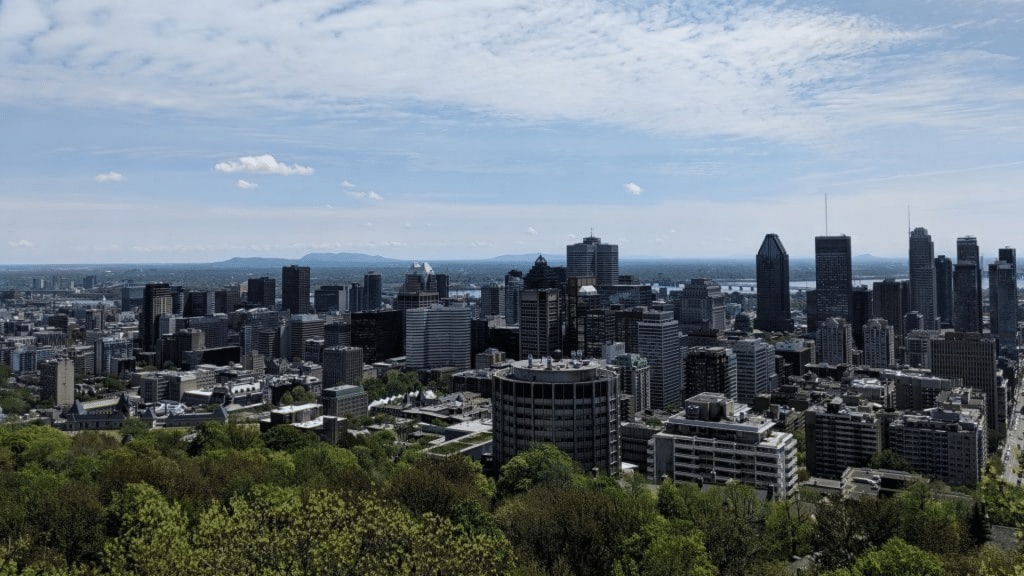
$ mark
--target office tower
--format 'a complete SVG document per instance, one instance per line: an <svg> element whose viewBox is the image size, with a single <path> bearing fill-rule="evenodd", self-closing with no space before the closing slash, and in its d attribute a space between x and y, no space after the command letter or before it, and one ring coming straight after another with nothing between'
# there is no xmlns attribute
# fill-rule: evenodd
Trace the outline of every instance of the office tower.
<svg viewBox="0 0 1024 576"><path fill-rule="evenodd" d="M1007 393L998 368L998 346L993 338L974 333L948 332L941 337L931 341L931 370L933 375L940 378L960 379L963 385L986 395L986 420L989 426L997 430L1005 429L1007 418Z"/></svg>
<svg viewBox="0 0 1024 576"><path fill-rule="evenodd" d="M154 352L156 343L161 335L159 327L160 318L172 315L172 299L170 286L165 283L154 283L145 285L143 306L139 319L139 335L141 347L144 352Z"/></svg>
<svg viewBox="0 0 1024 576"><path fill-rule="evenodd" d="M835 479L839 478L847 467L865 467L874 455L884 448L884 421L879 415L865 408L845 406L840 397L835 397L824 406L816 405L805 411L806 454L808 471L814 476Z"/></svg>
<svg viewBox="0 0 1024 576"><path fill-rule="evenodd" d="M900 349L904 347L905 325L905 316L908 311L905 306L909 299L909 281L899 281L890 278L880 282L875 282L873 286L873 317L885 319L893 329L896 348Z"/></svg>
<svg viewBox="0 0 1024 576"><path fill-rule="evenodd" d="M873 311L873 292L865 286L858 286L853 288L851 295L851 303L849 323L852 327L855 348L863 350L864 344L864 325L874 316Z"/></svg>
<svg viewBox="0 0 1024 576"><path fill-rule="evenodd" d="M314 311L317 313L340 312L348 312L348 290L346 286L342 285L326 285L318 288L314 291Z"/></svg>
<svg viewBox="0 0 1024 576"><path fill-rule="evenodd" d="M395 310L404 310L430 306L439 302L439 289L438 278L429 264L425 262L421 263L416 262L411 265L406 274L404 283L395 301Z"/></svg>
<svg viewBox="0 0 1024 576"><path fill-rule="evenodd" d="M282 310L288 310L292 314L306 314L312 311L310 303L310 268L305 266L290 265L282 268Z"/></svg>
<svg viewBox="0 0 1024 576"><path fill-rule="evenodd" d="M372 271L364 275L363 285L365 290L366 304L366 310L371 311L380 310L382 306L382 276L380 272Z"/></svg>
<svg viewBox="0 0 1024 576"><path fill-rule="evenodd" d="M608 475L617 474L620 468L619 413L621 403L618 377L614 371L596 363L582 364L568 360L554 362L550 359L519 360L494 374L492 399L493 455L495 464L500 467L520 452L542 443L551 443L578 462L582 469Z"/></svg>
<svg viewBox="0 0 1024 576"><path fill-rule="evenodd" d="M278 312L270 310L246 311L241 317L240 337L243 355L252 352L259 352L269 358L277 358L280 351L280 317Z"/></svg>
<svg viewBox="0 0 1024 576"><path fill-rule="evenodd" d="M828 318L819 323L816 335L816 351L819 362L834 365L852 363L853 339L852 328L844 318Z"/></svg>
<svg viewBox="0 0 1024 576"><path fill-rule="evenodd" d="M204 334L205 344L207 348L219 348L228 346L229 322L227 315L222 314L194 317L188 320L188 327L201 330Z"/></svg>
<svg viewBox="0 0 1024 576"><path fill-rule="evenodd" d="M953 313L953 327L960 332L973 332L982 333L982 303L980 258L978 245L974 237L968 236L957 239L957 261L954 267L953 280L954 284Z"/></svg>
<svg viewBox="0 0 1024 576"><path fill-rule="evenodd" d="M41 393L40 397L44 400L52 400L55 406L69 406L75 402L75 377L74 362L71 358L49 359L39 363Z"/></svg>
<svg viewBox="0 0 1024 576"><path fill-rule="evenodd" d="M365 288L359 283L353 282L350 285L346 291L347 301L346 305L347 309L350 313L361 312L365 312L366 300Z"/></svg>
<svg viewBox="0 0 1024 576"><path fill-rule="evenodd" d="M895 342L893 329L885 319L876 318L871 320L863 327L864 339L864 364L874 368L888 368L895 365Z"/></svg>
<svg viewBox="0 0 1024 576"><path fill-rule="evenodd" d="M775 367L775 347L763 340L755 338L748 338L740 340L728 341L727 344L735 354L736 364L737 400L745 404L751 405L758 394L773 392L776 386L777 378Z"/></svg>
<svg viewBox="0 0 1024 576"><path fill-rule="evenodd" d="M737 400L737 361L735 353L728 348L699 346L689 348L685 358L685 389L684 396L688 397L707 392L721 394L731 400Z"/></svg>
<svg viewBox="0 0 1024 576"><path fill-rule="evenodd" d="M651 309L643 313L642 320L637 323L637 352L649 362L651 373L650 379L651 383L650 404L651 408L660 410L680 407L682 399L683 373L681 363L681 346L678 321L674 319L671 311Z"/></svg>
<svg viewBox="0 0 1024 576"><path fill-rule="evenodd" d="M185 307L183 315L187 317L202 317L213 313L213 303L212 293L205 291L189 291L186 296Z"/></svg>
<svg viewBox="0 0 1024 576"><path fill-rule="evenodd" d="M919 312L923 318L923 329L930 330L937 329L936 320L938 316L937 307L935 258L933 241L925 228L918 227L911 232L909 242L910 310Z"/></svg>
<svg viewBox="0 0 1024 576"><path fill-rule="evenodd" d="M352 346L352 324L349 322L341 322L338 321L325 324L324 329L324 347L343 346Z"/></svg>
<svg viewBox="0 0 1024 576"><path fill-rule="evenodd" d="M684 333L694 332L706 333L712 330L725 331L725 301L720 285L708 278L691 279L681 292L676 304L678 308L680 328Z"/></svg>
<svg viewBox="0 0 1024 576"><path fill-rule="evenodd" d="M775 332L788 332L793 330L793 322L791 318L789 268L789 258L777 234L767 234L756 256L757 308L757 315L754 321L754 327L759 330Z"/></svg>
<svg viewBox="0 0 1024 576"><path fill-rule="evenodd" d="M560 298L558 289L528 289L521 292L519 334L520 339L519 358L527 358L531 355L535 358L540 358L551 355L561 347L560 310Z"/></svg>
<svg viewBox="0 0 1024 576"><path fill-rule="evenodd" d="M241 304L240 285L232 284L234 285L226 285L223 289L215 291L214 296L214 313L230 313L237 309Z"/></svg>
<svg viewBox="0 0 1024 576"><path fill-rule="evenodd" d="M436 279L437 291L439 300L447 300L450 296L449 290L450 284L450 277L446 274L436 274Z"/></svg>
<svg viewBox="0 0 1024 576"><path fill-rule="evenodd" d="M494 284L481 286L480 307L480 317L484 318L504 315L505 306L505 292L503 284Z"/></svg>
<svg viewBox="0 0 1024 576"><path fill-rule="evenodd" d="M651 371L649 361L639 354L623 353L610 360L610 365L614 367L619 373L621 385L621 394L632 395L631 414L651 409L650 401Z"/></svg>
<svg viewBox="0 0 1024 576"><path fill-rule="evenodd" d="M506 325L518 325L519 321L519 311L520 295L523 289L523 281L521 271L518 276L511 274L505 276L505 308L504 312Z"/></svg>
<svg viewBox="0 0 1024 576"><path fill-rule="evenodd" d="M936 328L946 328L952 326L953 316L953 264L951 260L944 255L939 255L934 260L936 284L936 311L940 324Z"/></svg>
<svg viewBox="0 0 1024 576"><path fill-rule="evenodd" d="M577 277L591 277L596 278L596 286L608 286L617 284L619 274L618 245L602 244L599 238L591 236L583 239L582 243L568 245L566 249L567 259L566 273L568 278Z"/></svg>
<svg viewBox="0 0 1024 576"><path fill-rule="evenodd" d="M586 316L591 306L600 307L600 300L595 288L596 278L584 276L571 276L567 279L566 294L566 334L563 352L567 354L585 349L586 333Z"/></svg>
<svg viewBox="0 0 1024 576"><path fill-rule="evenodd" d="M366 312L352 313L351 318L351 345L364 349L364 362L371 364L404 355L405 333L404 311L398 310Z"/></svg>
<svg viewBox="0 0 1024 576"><path fill-rule="evenodd" d="M524 290L542 289L554 288L559 289L565 284L567 269L563 267L550 267L543 256L538 256L531 268L523 278L523 286Z"/></svg>
<svg viewBox="0 0 1024 576"><path fill-rule="evenodd" d="M941 481L951 485L974 485L981 481L984 470L988 444L985 417L978 410L962 407L945 406L904 413L888 425L889 448L896 454L904 458L914 471L928 478Z"/></svg>
<svg viewBox="0 0 1024 576"><path fill-rule="evenodd" d="M307 340L319 338L323 340L325 322L323 318L313 314L293 314L288 317L287 330L287 349L282 350L282 357L289 360L300 360L304 357L305 344Z"/></svg>
<svg viewBox="0 0 1024 576"><path fill-rule="evenodd" d="M258 307L263 307L271 310L275 310L276 296L276 283L275 279L266 277L248 279L247 284L248 291L247 302L251 305Z"/></svg>
<svg viewBox="0 0 1024 576"><path fill-rule="evenodd" d="M368 394L360 385L341 385L322 389L320 398L325 416L365 417L369 415L369 405Z"/></svg>
<svg viewBox="0 0 1024 576"><path fill-rule="evenodd" d="M170 286L170 291L172 299L172 314L176 316L184 316L186 293L182 286Z"/></svg>
<svg viewBox="0 0 1024 576"><path fill-rule="evenodd" d="M789 371L785 376L803 376L806 365L817 363L816 352L814 341L802 339L794 339L789 341L777 342L775 345L775 353L782 358ZM779 374L780 381L784 381L784 374Z"/></svg>
<svg viewBox="0 0 1024 576"><path fill-rule="evenodd" d="M447 306L436 304L428 308L414 308L405 311L405 341L406 367L411 370L418 370L448 367L466 371L472 367L471 340L471 309L465 305Z"/></svg>
<svg viewBox="0 0 1024 576"><path fill-rule="evenodd" d="M943 392L952 391L958 384L950 379L936 377L925 371L914 371L908 372L885 370L880 377L882 380L894 382L896 397L895 410L914 410L919 411L938 406L937 399Z"/></svg>
<svg viewBox="0 0 1024 576"><path fill-rule="evenodd" d="M817 323L827 318L837 317L845 319L849 317L850 302L852 287L852 265L851 238L845 236L819 236L815 238L816 284L815 290L816 302L816 313L814 318L808 317L808 330L812 331L817 328Z"/></svg>
<svg viewBox="0 0 1024 576"><path fill-rule="evenodd" d="M131 339L109 336L96 340L94 344L95 367L94 372L98 375L105 376L112 375L119 376L119 365L133 358L133 349Z"/></svg>
<svg viewBox="0 0 1024 576"><path fill-rule="evenodd" d="M797 441L791 433L776 431L774 421L751 414L749 406L737 403L719 394L705 393L686 399L685 410L671 417L666 423L665 430L656 434L648 444L648 480L656 484L666 477L672 481L712 485L739 482L764 492L768 499L786 500L797 491Z"/></svg>
<svg viewBox="0 0 1024 576"><path fill-rule="evenodd" d="M1015 357L1017 341L1017 309L1016 258L1015 249L1006 247L999 250L999 259L989 265L989 304L990 332L998 339L1000 347Z"/></svg>
<svg viewBox="0 0 1024 576"><path fill-rule="evenodd" d="M357 385L362 378L363 364L363 351L360 347L342 346L326 346L322 351L323 385L327 388L343 385Z"/></svg>

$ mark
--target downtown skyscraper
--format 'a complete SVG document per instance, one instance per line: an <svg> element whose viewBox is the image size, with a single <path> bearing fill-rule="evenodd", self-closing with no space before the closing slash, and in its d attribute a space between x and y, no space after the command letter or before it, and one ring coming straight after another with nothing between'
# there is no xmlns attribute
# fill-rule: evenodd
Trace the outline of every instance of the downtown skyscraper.
<svg viewBox="0 0 1024 576"><path fill-rule="evenodd" d="M293 314L307 314L313 311L310 301L310 267L291 265L282 268L282 310L288 310Z"/></svg>
<svg viewBox="0 0 1024 576"><path fill-rule="evenodd" d="M851 240L849 236L819 236L815 238L816 285L814 318L808 316L808 330L816 329L818 322L831 317L848 318L852 289L852 255Z"/></svg>
<svg viewBox="0 0 1024 576"><path fill-rule="evenodd" d="M997 261L989 264L989 305L990 331L998 340L1001 349L1016 352L1017 328L1017 316L1016 252L1014 248L1007 247L999 249Z"/></svg>
<svg viewBox="0 0 1024 576"><path fill-rule="evenodd" d="M954 269L953 279L954 287L954 311L953 326L957 331L982 333L982 306L981 273L979 248L975 237L969 236L957 238L957 259Z"/></svg>
<svg viewBox="0 0 1024 576"><path fill-rule="evenodd" d="M582 243L567 245L566 251L567 257L567 277L591 277L596 278L597 286L608 286L617 284L619 275L618 246L611 244L602 244L600 238L590 236L583 239Z"/></svg>
<svg viewBox="0 0 1024 576"><path fill-rule="evenodd" d="M777 234L767 234L756 256L757 306L757 315L754 322L755 328L766 331L783 332L792 331L789 270L789 257Z"/></svg>
<svg viewBox="0 0 1024 576"><path fill-rule="evenodd" d="M911 231L909 244L910 310L919 312L923 319L923 328L927 330L938 329L937 318L936 276L934 246L931 237L925 228L919 227Z"/></svg>

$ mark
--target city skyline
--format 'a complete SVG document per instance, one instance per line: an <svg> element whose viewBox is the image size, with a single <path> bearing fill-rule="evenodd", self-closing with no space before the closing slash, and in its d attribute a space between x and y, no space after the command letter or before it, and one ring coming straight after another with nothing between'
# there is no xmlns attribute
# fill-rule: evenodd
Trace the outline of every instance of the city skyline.
<svg viewBox="0 0 1024 576"><path fill-rule="evenodd" d="M0 5L0 199L6 218L0 240L0 261L6 264L191 263L250 256L295 258L311 252L357 252L411 260L486 258L505 253L551 253L593 234L618 247L622 258L730 258L752 256L766 233L778 233L792 258L812 257L814 236L848 234L855 254L905 258L908 226L928 228L937 253L953 257L956 238L973 234L987 259L1000 247L1024 245L1012 219L1024 206L1015 189L1024 173L1020 155L1024 74L1019 64L1024 3L1018 1L869 3L842 2L654 3L578 1L553 5L539 2L401 3L386 0L352 3L176 5L123 6L99 0L75 7L17 0Z"/></svg>

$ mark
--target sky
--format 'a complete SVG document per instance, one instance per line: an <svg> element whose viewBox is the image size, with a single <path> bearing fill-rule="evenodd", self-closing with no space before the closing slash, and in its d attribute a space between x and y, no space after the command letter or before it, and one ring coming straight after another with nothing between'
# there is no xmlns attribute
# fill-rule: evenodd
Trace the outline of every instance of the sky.
<svg viewBox="0 0 1024 576"><path fill-rule="evenodd" d="M812 257L815 235L849 234L855 254L902 257L907 253L908 224L929 229L938 253L954 254L957 236L975 235L985 256L1008 244L1024 250L1024 34L1024 0L779 1L421 0L142 2L123 0L0 0L0 264L214 262L237 256L298 257L311 252L357 252L411 260L485 258L503 254L554 253L590 234L619 246L620 258L752 258L766 233L778 233L791 257Z"/></svg>

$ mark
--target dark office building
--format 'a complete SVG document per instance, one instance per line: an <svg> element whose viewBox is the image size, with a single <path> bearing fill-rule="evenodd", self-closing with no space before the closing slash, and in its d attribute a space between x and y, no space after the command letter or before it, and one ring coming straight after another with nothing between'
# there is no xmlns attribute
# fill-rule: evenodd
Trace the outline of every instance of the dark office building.
<svg viewBox="0 0 1024 576"><path fill-rule="evenodd" d="M325 348L335 346L350 346L352 343L352 325L347 322L337 322L333 323L325 324L324 329L324 344Z"/></svg>
<svg viewBox="0 0 1024 576"><path fill-rule="evenodd" d="M546 289L553 288L560 289L565 285L567 277L565 267L550 267L543 256L538 256L533 266L523 278L523 289L528 290Z"/></svg>
<svg viewBox="0 0 1024 576"><path fill-rule="evenodd" d="M237 309L241 304L240 292L238 285L229 285L220 290L215 291L214 296L214 313L230 313Z"/></svg>
<svg viewBox="0 0 1024 576"><path fill-rule="evenodd" d="M618 284L619 271L618 245L602 244L599 238L591 236L583 239L583 242L567 246L567 278L586 277L595 278L596 286L604 286Z"/></svg>
<svg viewBox="0 0 1024 576"><path fill-rule="evenodd" d="M909 243L910 311L918 311L923 317L923 329L932 330L937 329L936 322L937 313L936 300L936 279L934 247L931 237L925 228L918 227L911 232Z"/></svg>
<svg viewBox="0 0 1024 576"><path fill-rule="evenodd" d="M405 276L405 281L395 300L395 310L404 310L413 308L428 307L439 302L440 296L440 278L434 272L431 266L425 262L421 264L417 262L411 265ZM445 297L447 297L447 284L445 284Z"/></svg>
<svg viewBox="0 0 1024 576"><path fill-rule="evenodd" d="M271 310L275 309L276 295L276 283L275 279L267 277L251 278L247 280L248 288L247 302L251 305L267 308Z"/></svg>
<svg viewBox="0 0 1024 576"><path fill-rule="evenodd" d="M874 317L873 310L873 292L865 286L858 286L853 288L851 295L850 320L855 346L859 350L864 350L864 326Z"/></svg>
<svg viewBox="0 0 1024 576"><path fill-rule="evenodd" d="M852 257L850 236L820 236L815 238L816 282L816 313L814 318L808 318L808 329L812 331L816 329L818 321L832 317L849 318L849 312L852 287Z"/></svg>
<svg viewBox="0 0 1024 576"><path fill-rule="evenodd" d="M982 332L982 301L980 255L976 239L970 236L957 238L957 261L954 267L954 313L953 324L955 329L960 332Z"/></svg>
<svg viewBox="0 0 1024 576"><path fill-rule="evenodd" d="M352 314L351 327L352 325L351 342L353 346L361 347L364 352L364 362L371 364L391 358L403 356L405 339L404 330L404 313L400 309L390 311L362 312Z"/></svg>
<svg viewBox="0 0 1024 576"><path fill-rule="evenodd" d="M524 290L521 295L520 310L520 341L519 358L526 358L531 355L535 358L540 358L551 355L556 350L561 348L561 316L559 292L553 288L542 290Z"/></svg>
<svg viewBox="0 0 1024 576"><path fill-rule="evenodd" d="M343 312L348 311L347 291L345 286L337 285L327 285L317 288L314 292L314 311L318 313L325 313L333 311Z"/></svg>
<svg viewBox="0 0 1024 576"><path fill-rule="evenodd" d="M791 316L789 268L789 258L777 234L767 234L756 256L757 302L757 315L754 322L755 328L766 331L779 332L793 331L793 323Z"/></svg>
<svg viewBox="0 0 1024 576"><path fill-rule="evenodd" d="M171 315L173 310L173 301L169 284L163 283L155 283L145 285L143 296L143 304L139 320L139 330L140 346L144 352L154 352L160 336L159 323L161 316Z"/></svg>
<svg viewBox="0 0 1024 576"><path fill-rule="evenodd" d="M898 281L894 279L886 279L881 282L875 282L873 286L873 317L885 319L893 329L896 349L902 349L905 345L906 327L905 323L909 298L909 281Z"/></svg>
<svg viewBox="0 0 1024 576"><path fill-rule="evenodd" d="M940 319L940 327L943 328L951 327L953 320L953 264L951 260L943 255L939 255L934 260L936 276L936 308L937 314Z"/></svg>
<svg viewBox="0 0 1024 576"><path fill-rule="evenodd" d="M380 272L372 271L364 275L364 280L363 284L365 292L366 304L365 309L368 311L380 310L382 306L382 276Z"/></svg>
<svg viewBox="0 0 1024 576"><path fill-rule="evenodd" d="M293 314L306 314L312 312L310 301L310 267L291 265L282 268L282 310L288 310Z"/></svg>
<svg viewBox="0 0 1024 576"><path fill-rule="evenodd" d="M208 315L213 313L213 303L210 292L202 291L191 291L187 293L184 308L184 316L189 317L199 317Z"/></svg>
<svg viewBox="0 0 1024 576"><path fill-rule="evenodd" d="M1006 247L999 250L999 260L989 264L989 307L990 331L998 340L1001 349L1015 351L1017 336L1017 309L1016 258L1015 249Z"/></svg>

